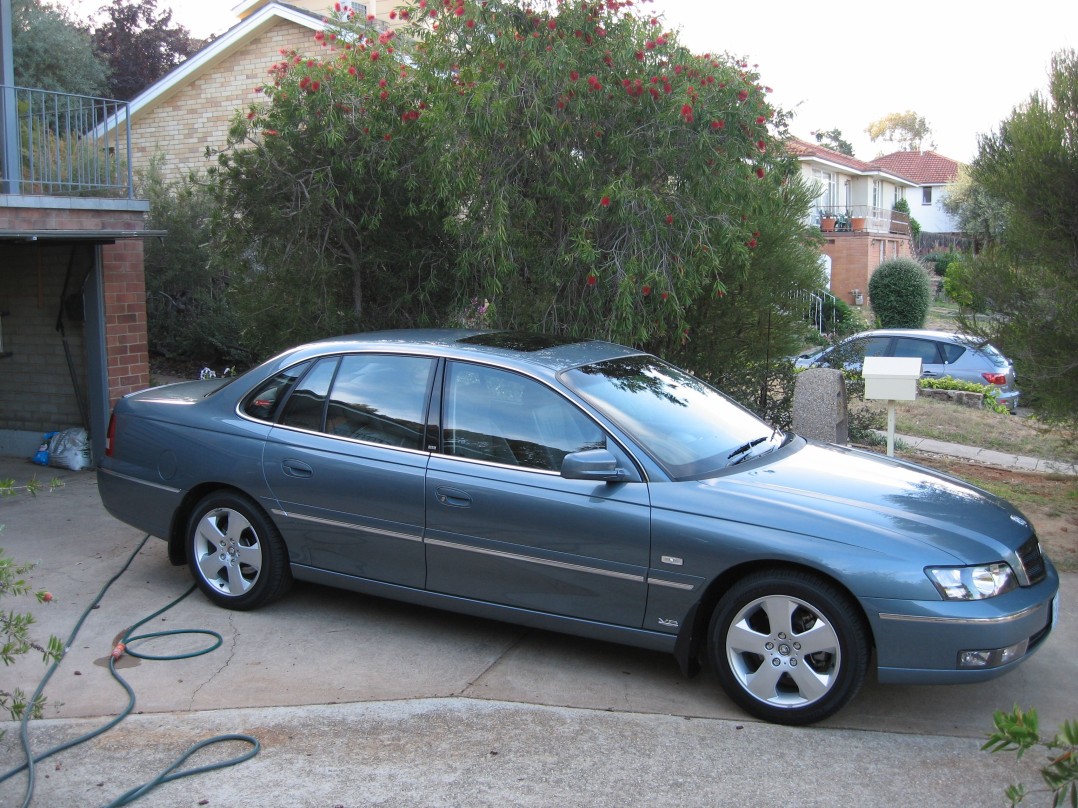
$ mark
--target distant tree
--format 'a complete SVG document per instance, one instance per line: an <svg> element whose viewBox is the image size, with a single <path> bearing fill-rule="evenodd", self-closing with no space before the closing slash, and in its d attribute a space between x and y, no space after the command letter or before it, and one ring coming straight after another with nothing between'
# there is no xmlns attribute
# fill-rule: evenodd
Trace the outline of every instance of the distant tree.
<svg viewBox="0 0 1078 808"><path fill-rule="evenodd" d="M853 145L843 138L841 130L837 128L833 128L825 131L817 131L812 133L818 143L833 150L852 157L854 156Z"/></svg>
<svg viewBox="0 0 1078 808"><path fill-rule="evenodd" d="M971 237L977 250L990 243L998 240L1002 234L1007 221L1008 205L1004 200L990 195L986 189L974 180L969 167L962 165L959 170L947 196L941 201L941 205L950 215L955 217L962 232Z"/></svg>
<svg viewBox="0 0 1078 808"><path fill-rule="evenodd" d="M1075 123L1078 118L1078 52L1065 49L1052 58L1048 95L1036 92L992 133L979 138L979 152L971 167L972 180L993 203L1002 204L1003 228L992 234L984 250L964 264L954 278L948 272L948 281L960 286L966 306L959 317L964 328L991 340L1017 363L1019 377L1045 414L1078 422L1078 185L1078 140Z"/></svg>
<svg viewBox="0 0 1078 808"><path fill-rule="evenodd" d="M94 53L90 35L63 7L47 5L41 0L11 0L12 18L12 48L16 84L23 87L94 96L104 95L108 87L108 68Z"/></svg>
<svg viewBox="0 0 1078 808"><path fill-rule="evenodd" d="M99 12L105 19L98 24L93 36L94 47L99 56L110 68L110 96L122 100L129 100L170 71L203 46L203 41L192 38L186 26L172 24L172 13L171 9L157 10L157 0L112 0L112 4L101 7Z"/></svg>
<svg viewBox="0 0 1078 808"><path fill-rule="evenodd" d="M893 143L905 150L918 151L927 140L929 148L935 148L935 143L929 140L932 130L924 117L911 110L899 113L891 113L869 124L865 131L873 142L880 140Z"/></svg>

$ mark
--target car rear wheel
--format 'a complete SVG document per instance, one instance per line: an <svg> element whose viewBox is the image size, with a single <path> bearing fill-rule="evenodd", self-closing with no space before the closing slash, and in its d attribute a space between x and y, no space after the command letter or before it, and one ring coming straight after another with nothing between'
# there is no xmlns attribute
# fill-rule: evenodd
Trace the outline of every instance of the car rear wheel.
<svg viewBox="0 0 1078 808"><path fill-rule="evenodd" d="M771 722L794 725L811 724L832 715L856 695L867 673L870 650L869 639L859 609L839 588L815 575L796 571L767 571L747 576L732 587L720 601L711 619L709 650L720 682L731 699L751 714Z"/></svg>
<svg viewBox="0 0 1078 808"><path fill-rule="evenodd" d="M206 497L196 506L188 522L187 545L189 566L200 589L217 605L236 610L255 609L283 595L290 586L292 580L285 546L277 528L257 505L244 496L228 492L217 492Z"/></svg>

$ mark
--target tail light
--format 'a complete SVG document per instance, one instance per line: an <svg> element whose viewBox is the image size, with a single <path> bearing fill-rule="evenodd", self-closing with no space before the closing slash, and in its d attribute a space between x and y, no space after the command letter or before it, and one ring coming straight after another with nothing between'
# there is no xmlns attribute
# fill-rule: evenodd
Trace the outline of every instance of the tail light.
<svg viewBox="0 0 1078 808"><path fill-rule="evenodd" d="M115 429L116 423L115 412L110 417L110 419L105 441L105 457L113 457Z"/></svg>
<svg viewBox="0 0 1078 808"><path fill-rule="evenodd" d="M982 376L988 384L1001 385L1005 385L1007 382L1007 378L1006 374L987 372L983 372Z"/></svg>

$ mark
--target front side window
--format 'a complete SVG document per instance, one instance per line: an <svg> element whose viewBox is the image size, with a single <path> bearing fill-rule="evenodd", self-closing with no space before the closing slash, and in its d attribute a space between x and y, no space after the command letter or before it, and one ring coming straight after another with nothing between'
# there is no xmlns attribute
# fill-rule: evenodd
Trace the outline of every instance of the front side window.
<svg viewBox="0 0 1078 808"><path fill-rule="evenodd" d="M627 433L675 479L704 477L775 448L785 440L784 435L701 380L652 356L641 355L602 362L562 372L560 379Z"/></svg>
<svg viewBox="0 0 1078 808"><path fill-rule="evenodd" d="M605 438L601 429L571 402L539 382L509 371L464 363L451 363L448 368L443 403L444 422L443 445L445 453L459 457L550 471L560 471L563 458L571 452L605 447Z"/></svg>

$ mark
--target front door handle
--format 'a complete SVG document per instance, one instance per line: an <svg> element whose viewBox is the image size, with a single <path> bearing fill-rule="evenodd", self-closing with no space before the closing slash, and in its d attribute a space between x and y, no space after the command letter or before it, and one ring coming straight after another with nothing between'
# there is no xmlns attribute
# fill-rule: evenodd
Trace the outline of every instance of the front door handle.
<svg viewBox="0 0 1078 808"><path fill-rule="evenodd" d="M281 462L283 471L286 476L302 478L309 478L313 476L313 468L306 463L298 460L293 460L287 459Z"/></svg>

